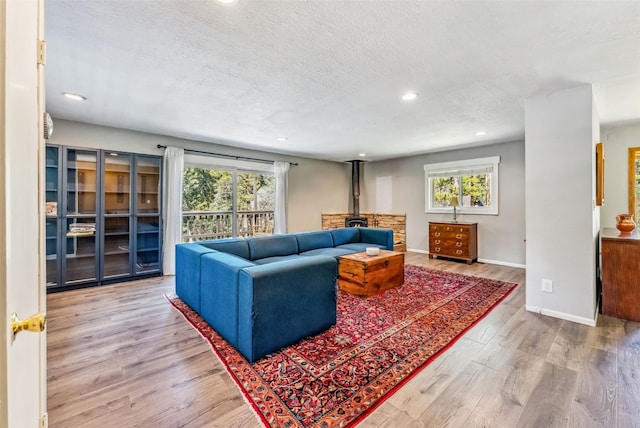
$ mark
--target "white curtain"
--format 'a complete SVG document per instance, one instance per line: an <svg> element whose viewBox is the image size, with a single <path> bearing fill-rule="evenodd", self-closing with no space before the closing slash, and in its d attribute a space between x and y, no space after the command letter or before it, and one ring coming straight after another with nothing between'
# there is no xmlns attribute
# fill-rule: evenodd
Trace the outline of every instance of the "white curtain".
<svg viewBox="0 0 640 428"><path fill-rule="evenodd" d="M184 149L173 147L166 147L164 155L163 214L164 212L163 267L163 273L166 275L175 275L175 245L182 242L182 200L184 157Z"/></svg>
<svg viewBox="0 0 640 428"><path fill-rule="evenodd" d="M290 164L287 162L274 161L275 189L274 233L287 233L288 193L288 175Z"/></svg>

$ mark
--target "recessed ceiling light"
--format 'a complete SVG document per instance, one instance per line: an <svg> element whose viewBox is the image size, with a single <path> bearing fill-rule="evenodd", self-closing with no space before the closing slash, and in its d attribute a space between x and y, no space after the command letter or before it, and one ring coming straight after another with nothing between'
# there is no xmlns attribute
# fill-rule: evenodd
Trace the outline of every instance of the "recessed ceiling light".
<svg viewBox="0 0 640 428"><path fill-rule="evenodd" d="M288 140L288 138L286 137L278 137L277 140L283 142Z"/></svg>
<svg viewBox="0 0 640 428"><path fill-rule="evenodd" d="M414 92L408 92L402 95L402 100L406 101L410 101L415 100L418 96L418 94Z"/></svg>
<svg viewBox="0 0 640 428"><path fill-rule="evenodd" d="M238 0L216 0L220 3L230 5L238 2Z"/></svg>
<svg viewBox="0 0 640 428"><path fill-rule="evenodd" d="M487 134L487 132L485 131L480 131L475 134L477 136L483 136Z"/></svg>
<svg viewBox="0 0 640 428"><path fill-rule="evenodd" d="M359 153L360 158L361 157L365 157L366 155L366 153Z"/></svg>
<svg viewBox="0 0 640 428"><path fill-rule="evenodd" d="M64 93L63 95L68 98L74 100L79 101L83 101L87 99L86 97L77 94L71 93Z"/></svg>

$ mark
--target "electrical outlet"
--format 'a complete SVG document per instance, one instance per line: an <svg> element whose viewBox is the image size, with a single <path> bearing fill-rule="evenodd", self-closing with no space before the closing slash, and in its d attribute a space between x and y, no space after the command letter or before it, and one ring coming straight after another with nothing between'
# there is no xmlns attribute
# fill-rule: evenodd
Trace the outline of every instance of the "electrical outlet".
<svg viewBox="0 0 640 428"><path fill-rule="evenodd" d="M552 287L552 280L548 279L542 279L542 285L541 283L542 291L545 292L551 293L553 292Z"/></svg>

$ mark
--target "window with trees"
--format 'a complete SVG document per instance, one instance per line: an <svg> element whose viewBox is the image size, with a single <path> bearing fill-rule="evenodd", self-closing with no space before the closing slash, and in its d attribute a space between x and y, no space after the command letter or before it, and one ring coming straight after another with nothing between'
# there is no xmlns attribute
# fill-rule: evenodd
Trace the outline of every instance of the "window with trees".
<svg viewBox="0 0 640 428"><path fill-rule="evenodd" d="M183 242L234 237L253 236L273 233L275 194L275 179L272 171L254 171L225 167L213 167L186 164L184 169L183 186Z"/></svg>
<svg viewBox="0 0 640 428"><path fill-rule="evenodd" d="M458 212L474 214L498 214L498 168L500 157L482 158L425 165L425 211L429 213L442 213L451 211L450 202L455 196L459 201Z"/></svg>

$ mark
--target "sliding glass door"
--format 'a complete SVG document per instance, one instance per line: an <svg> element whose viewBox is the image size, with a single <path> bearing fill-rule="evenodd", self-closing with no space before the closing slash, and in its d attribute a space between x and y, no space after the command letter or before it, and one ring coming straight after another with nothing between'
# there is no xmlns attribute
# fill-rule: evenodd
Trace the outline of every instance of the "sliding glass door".
<svg viewBox="0 0 640 428"><path fill-rule="evenodd" d="M186 166L184 173L183 196L183 242L234 237L254 236L273 233L273 216L275 185L273 173L260 171L247 171L235 169L192 167Z"/></svg>

